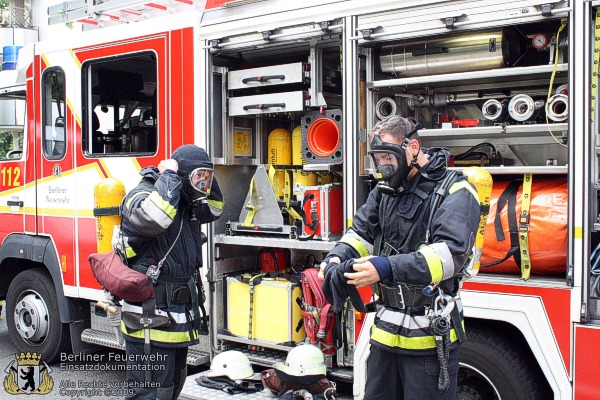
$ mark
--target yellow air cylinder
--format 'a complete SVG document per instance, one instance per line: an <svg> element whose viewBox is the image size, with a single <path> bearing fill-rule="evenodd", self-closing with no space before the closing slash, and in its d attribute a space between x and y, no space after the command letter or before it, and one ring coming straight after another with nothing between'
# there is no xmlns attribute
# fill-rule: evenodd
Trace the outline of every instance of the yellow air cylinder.
<svg viewBox="0 0 600 400"><path fill-rule="evenodd" d="M302 187L309 186L317 186L317 173L307 173L299 170L295 170L294 173L293 190L294 194L298 194L302 192Z"/></svg>
<svg viewBox="0 0 600 400"><path fill-rule="evenodd" d="M469 182L473 184L476 188L478 193L481 208L480 215L480 222L478 228L471 270L466 272L473 278L479 271L484 241L484 236L490 205L490 200L492 192L493 180L489 172L484 169L479 167L472 166L464 169L463 174L467 177Z"/></svg>
<svg viewBox="0 0 600 400"><path fill-rule="evenodd" d="M268 138L268 151L269 163L273 165L292 165L292 134L286 129L282 128L278 128L270 131ZM282 197L285 186L285 171L279 169L276 173L274 181L274 191L277 198Z"/></svg>
<svg viewBox="0 0 600 400"><path fill-rule="evenodd" d="M292 165L292 134L287 130L283 128L278 128L270 131L268 138L268 151L269 163L273 165Z"/></svg>
<svg viewBox="0 0 600 400"><path fill-rule="evenodd" d="M105 178L96 184L94 188L94 214L96 220L97 249L98 253L112 251L112 246L111 242L114 226L119 225L121 221L118 209L126 193L124 185L121 181L113 178Z"/></svg>
<svg viewBox="0 0 600 400"><path fill-rule="evenodd" d="M292 133L292 165L302 165L306 162L302 158L302 133L301 126L296 126Z"/></svg>

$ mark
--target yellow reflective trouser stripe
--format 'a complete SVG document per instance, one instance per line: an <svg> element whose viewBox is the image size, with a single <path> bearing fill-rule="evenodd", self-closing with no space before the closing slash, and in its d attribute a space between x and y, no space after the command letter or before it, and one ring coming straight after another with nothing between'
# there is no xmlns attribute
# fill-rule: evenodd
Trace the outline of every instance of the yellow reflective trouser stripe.
<svg viewBox="0 0 600 400"><path fill-rule="evenodd" d="M386 346L390 347L415 350L436 348L435 337L433 336L411 337L407 337L396 334L393 334L373 326L371 332L371 339ZM453 327L450 332L450 336L451 342L455 342L458 338L455 330ZM463 324L463 330L464 328L464 322Z"/></svg>
<svg viewBox="0 0 600 400"><path fill-rule="evenodd" d="M339 242L347 244L353 248L359 253L360 257L365 257L369 255L369 252L365 246L361 241L354 237L346 234L341 238Z"/></svg>
<svg viewBox="0 0 600 400"><path fill-rule="evenodd" d="M155 204L173 220L175 217L177 211L176 208L167 201L164 200L157 191L153 191L147 198Z"/></svg>
<svg viewBox="0 0 600 400"><path fill-rule="evenodd" d="M441 261L434 249L430 247L425 245L420 247L417 251L423 255L428 266L431 274L431 282L433 283L442 281L443 275L443 266Z"/></svg>
<svg viewBox="0 0 600 400"><path fill-rule="evenodd" d="M154 329L150 329L150 340L155 341L166 343L178 343L187 342L198 338L198 334L196 330L193 330L194 338L190 338L189 331L181 332L173 332ZM136 338L144 339L144 329L139 330L128 333L125 325L123 321L121 321L121 330L125 335Z"/></svg>
<svg viewBox="0 0 600 400"><path fill-rule="evenodd" d="M455 183L451 186L449 190L449 194L451 194L463 188L467 190L474 196L478 203L479 203L479 197L477 192L468 181L461 181Z"/></svg>

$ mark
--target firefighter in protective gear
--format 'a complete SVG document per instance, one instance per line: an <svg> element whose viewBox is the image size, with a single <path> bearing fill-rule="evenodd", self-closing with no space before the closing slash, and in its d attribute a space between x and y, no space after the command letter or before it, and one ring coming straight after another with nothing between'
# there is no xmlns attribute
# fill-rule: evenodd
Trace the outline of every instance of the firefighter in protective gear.
<svg viewBox="0 0 600 400"><path fill-rule="evenodd" d="M432 200L448 174L453 174L447 168L449 153L446 149L422 149L413 121L397 116L392 116L377 123L370 133L372 159L376 178L382 182L370 193L366 202L355 214L352 225L321 264L320 276L344 260L357 259L353 266L354 272L345 272L346 284L361 287L377 283L378 296L377 312L371 332L371 352L368 360L365 399L455 399L456 395L459 337L464 338L462 307L458 296L459 284L458 276L470 258L479 221L480 205L476 189L461 175L451 183L443 200L432 213ZM446 354L442 353L447 371L447 388L437 386L441 375L437 336L434 330L430 313L440 293L451 299L454 311L451 316L443 316L448 324Z"/></svg>
<svg viewBox="0 0 600 400"><path fill-rule="evenodd" d="M218 377L225 376L232 380L238 380L250 378L254 373L252 366L247 356L240 352L235 350L231 350L220 353L214 357L211 363L210 369L207 374L208 377Z"/></svg>
<svg viewBox="0 0 600 400"><path fill-rule="evenodd" d="M159 268L155 281L156 316L169 321L165 326L154 326L150 329L136 329L126 325L124 318L122 325L128 359L134 364L141 364L145 350L155 355L151 379L161 385L141 385L147 378L142 368L129 368L126 377L135 393L128 399L176 399L185 381L187 350L190 345L197 344L199 332L207 335L206 320L201 317L199 308L203 308L204 295L199 271L202 264L202 244L205 238L200 225L217 220L222 213L224 202L217 180L213 177L213 165L205 150L194 145L183 145L172 154L172 158L160 162L158 168L148 167L141 170L142 179L138 186L127 194L122 204L122 240L129 267L147 274L152 266L163 265ZM123 302L122 312L140 314L147 311L144 304ZM156 363L165 365L161 368L156 368ZM149 337L150 346L144 346Z"/></svg>

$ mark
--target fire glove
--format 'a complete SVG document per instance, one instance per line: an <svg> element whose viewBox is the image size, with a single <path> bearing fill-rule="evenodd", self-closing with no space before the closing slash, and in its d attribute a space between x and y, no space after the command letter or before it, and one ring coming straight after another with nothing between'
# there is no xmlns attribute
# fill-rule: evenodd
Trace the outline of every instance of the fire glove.
<svg viewBox="0 0 600 400"><path fill-rule="evenodd" d="M325 279L322 286L324 296L332 304L334 312L337 313L341 311L347 298L349 298L353 306L357 311L366 312L364 304L357 290L356 286L347 284L347 279L344 275L345 272L355 272L352 266L355 262L353 258L339 264L329 263L325 270Z"/></svg>

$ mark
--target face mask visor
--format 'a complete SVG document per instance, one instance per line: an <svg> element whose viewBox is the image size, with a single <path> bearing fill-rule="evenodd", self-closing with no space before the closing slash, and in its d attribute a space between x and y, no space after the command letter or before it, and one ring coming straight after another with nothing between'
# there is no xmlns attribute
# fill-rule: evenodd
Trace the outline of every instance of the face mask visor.
<svg viewBox="0 0 600 400"><path fill-rule="evenodd" d="M369 155L372 163L374 175L377 180L388 180L396 174L401 165L402 159L395 151L389 150L374 150L369 152Z"/></svg>
<svg viewBox="0 0 600 400"><path fill-rule="evenodd" d="M211 168L196 168L190 173L189 178L189 182L192 188L197 192L204 196L209 196L214 176L214 170Z"/></svg>

